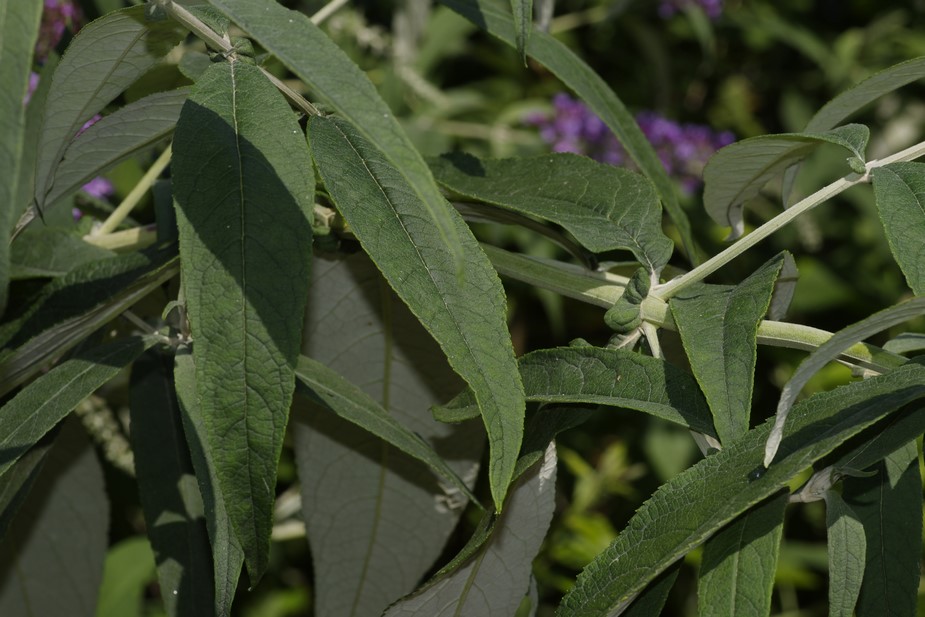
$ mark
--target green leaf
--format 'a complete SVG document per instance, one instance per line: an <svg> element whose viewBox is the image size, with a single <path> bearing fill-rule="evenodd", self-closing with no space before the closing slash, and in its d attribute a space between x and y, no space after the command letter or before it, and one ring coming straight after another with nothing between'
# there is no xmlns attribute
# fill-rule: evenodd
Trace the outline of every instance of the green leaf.
<svg viewBox="0 0 925 617"><path fill-rule="evenodd" d="M878 312L837 332L828 340L809 355L800 365L783 388L777 409L775 423L765 447L764 466L769 466L775 455L790 408L805 384L824 366L853 344L875 334L925 313L925 298L916 298Z"/></svg>
<svg viewBox="0 0 925 617"><path fill-rule="evenodd" d="M35 446L19 458L6 473L0 475L0 542L5 537L10 525L23 502L29 493L45 461L57 432L53 430Z"/></svg>
<svg viewBox="0 0 925 617"><path fill-rule="evenodd" d="M909 364L884 375L815 395L795 407L777 463L764 471L761 466L761 448L771 430L770 422L758 427L719 452L705 458L660 488L637 512L614 542L579 575L576 586L564 599L557 614L561 617L619 615L636 595L658 574L743 512L780 490L797 474L860 431L904 405L925 395L925 367Z"/></svg>
<svg viewBox="0 0 925 617"><path fill-rule="evenodd" d="M717 433L722 444L727 445L745 433L749 426L757 347L757 330L770 305L774 284L784 262L783 254L771 260L735 287L707 285L698 286L669 299L669 306L694 373L709 403Z"/></svg>
<svg viewBox="0 0 925 617"><path fill-rule="evenodd" d="M273 0L208 0L211 4L224 13L307 84L314 95L353 124L364 138L372 143L402 176L423 207L420 214L428 219L449 251L456 271L461 268L466 258L459 234L470 235L458 227L455 213L440 193L425 162L364 72L326 35L302 13L288 10Z"/></svg>
<svg viewBox="0 0 925 617"><path fill-rule="evenodd" d="M797 286L799 275L795 260L790 252L783 253L783 263L775 284L767 314L768 320L783 320L787 314Z"/></svg>
<svg viewBox="0 0 925 617"><path fill-rule="evenodd" d="M310 156L303 135L287 102L256 66L240 62L215 64L197 81L181 114L174 141L173 184L180 237L181 275L194 343L198 399L214 459L215 471L228 507L228 514L243 548L251 582L255 584L266 570L277 467L294 386L294 367L298 356L311 253L311 226L314 190Z"/></svg>
<svg viewBox="0 0 925 617"><path fill-rule="evenodd" d="M13 206L13 221L24 213L32 201L36 163L39 153L39 139L41 135L45 107L52 84L52 76L58 65L60 58L58 54L52 51L49 55L44 65L37 72L39 79L38 85L32 95L26 108L24 141L22 151L17 190Z"/></svg>
<svg viewBox="0 0 925 617"><path fill-rule="evenodd" d="M828 542L829 572L829 617L852 617L864 574L866 558L866 540L863 526L855 513L845 502L836 490L828 490L825 495Z"/></svg>
<svg viewBox="0 0 925 617"><path fill-rule="evenodd" d="M21 176L26 127L25 110L23 103L28 87L34 47L37 39L43 6L41 0L20 0L15 2L4 2L0 10L0 84L4 84L0 91L0 176L3 180L0 185L0 238L4 239L0 244L0 315L6 307L9 281L9 242L5 241L10 235L18 212L15 200L18 195L17 181Z"/></svg>
<svg viewBox="0 0 925 617"><path fill-rule="evenodd" d="M679 561L676 565L664 571L649 584L646 588L633 602L624 614L627 617L652 617L660 615L669 594L678 576L681 562Z"/></svg>
<svg viewBox="0 0 925 617"><path fill-rule="evenodd" d="M534 31L527 45L527 53L571 88L612 131L645 176L651 180L666 210L677 228L683 244L692 262L698 262L693 237L688 219L678 202L676 187L668 176L654 149L620 99L599 75L564 44L547 33ZM490 34L512 46L516 45L514 28L509 13L491 0L439 0L445 5Z"/></svg>
<svg viewBox="0 0 925 617"><path fill-rule="evenodd" d="M207 529L212 548L215 594L215 616L226 617L230 614L244 559L243 548L234 533L221 487L217 477L215 460L216 456L208 439L205 421L197 398L196 371L193 355L187 346L180 345L175 355L174 376L176 393L185 434L203 503Z"/></svg>
<svg viewBox="0 0 925 617"><path fill-rule="evenodd" d="M57 169L69 145L85 123L155 65L184 38L185 32L170 21L147 22L144 17L144 6L137 6L111 13L84 26L73 39L53 76L53 82L46 106L35 179L35 206L40 211L52 204L49 197L56 178Z"/></svg>
<svg viewBox="0 0 925 617"><path fill-rule="evenodd" d="M518 159L478 159L468 154L454 153L430 160L431 168L438 182L453 192L523 214L534 216L563 226L584 246L593 252L602 252L620 248L632 251L637 260L651 272L658 274L671 257L673 244L661 231L661 208L651 183L639 174L569 153L554 154Z"/></svg>
<svg viewBox="0 0 925 617"><path fill-rule="evenodd" d="M715 437L715 432L706 403L695 382L688 373L663 360L620 349L588 347L564 347L537 351L526 354L518 360L527 400L533 402L556 403L580 403L604 405L641 411ZM478 410L471 392L465 392L446 405L434 408L434 415L439 421L454 422L477 416Z"/></svg>
<svg viewBox="0 0 925 617"><path fill-rule="evenodd" d="M913 162L897 162L886 166L875 168L871 173L875 199L890 248L896 261L905 275L908 285L916 295L925 295L925 227L925 164Z"/></svg>
<svg viewBox="0 0 925 617"><path fill-rule="evenodd" d="M94 450L77 421L64 426L33 488L19 512L5 540L0 546L0 615L46 617L94 617L108 540L109 506L104 487L103 472Z"/></svg>
<svg viewBox="0 0 925 617"><path fill-rule="evenodd" d="M310 365L329 375L339 394L354 396L328 399L337 416L323 404L314 403L294 415L293 439L301 489L303 512L314 569L314 610L317 615L380 615L388 605L411 591L432 568L462 512L475 479L485 438L480 423L448 427L432 420L428 407L460 388L461 381L450 368L443 353L393 292L365 254L357 253L341 259L316 259L307 310L303 350L313 358ZM437 478L431 469L439 470L449 481ZM395 556L401 554L401 568L396 567ZM335 374L349 378L350 385Z"/></svg>
<svg viewBox="0 0 925 617"><path fill-rule="evenodd" d="M738 238L744 231L743 208L769 181L794 164L806 157L822 144L829 143L843 147L853 156L863 161L870 130L864 125L850 124L832 130L821 132L790 133L762 136L746 139L723 148L712 157L704 169L704 205L709 215L718 225L733 227L729 238Z"/></svg>
<svg viewBox="0 0 925 617"><path fill-rule="evenodd" d="M173 354L168 355L158 350L150 350L134 363L131 374L129 398L132 442L139 493L147 530L156 558L160 592L168 616L207 615L213 611L214 597L211 549L204 521L203 502L199 491L182 425L179 407L173 381Z"/></svg>
<svg viewBox="0 0 925 617"><path fill-rule="evenodd" d="M533 561L546 534L554 509L556 469L555 445L550 443L543 460L512 485L510 499L495 525L491 536L464 565L443 575L439 573L414 593L389 608L382 617L451 617L459 615L513 615L528 591Z"/></svg>
<svg viewBox="0 0 925 617"><path fill-rule="evenodd" d="M705 543L698 584L698 604L700 617L735 617L741 615L765 616L770 614L772 589L776 570L784 519L784 513L789 497L786 491L748 510L718 532Z"/></svg>
<svg viewBox="0 0 925 617"><path fill-rule="evenodd" d="M156 577L154 555L148 539L143 536L134 536L121 541L109 550L106 557L95 617L143 617L142 602L146 589Z"/></svg>
<svg viewBox="0 0 925 617"><path fill-rule="evenodd" d="M917 615L916 604L922 544L922 487L919 466L917 445L910 441L876 466L877 474L866 478L845 477L843 497L863 525L866 536L867 551L863 580L856 608L857 617L905 617Z"/></svg>
<svg viewBox="0 0 925 617"><path fill-rule="evenodd" d="M516 48L525 66L527 65L527 46L533 27L533 0L510 0L512 9L515 34Z"/></svg>
<svg viewBox="0 0 925 617"><path fill-rule="evenodd" d="M113 252L87 243L71 229L42 226L24 231L12 242L10 260L10 279L15 280L20 279L62 276L83 265L95 261L115 257Z"/></svg>
<svg viewBox="0 0 925 617"><path fill-rule="evenodd" d="M465 256L461 273L452 260L452 254L435 227L421 213L421 205L413 190L375 147L344 121L313 117L309 126L310 141L317 168L335 205L388 282L442 348L455 371L473 388L486 427L490 446L489 478L496 509L501 509L522 439L524 410L523 390L507 328L504 292L495 270L461 219L455 216L456 233Z"/></svg>
<svg viewBox="0 0 925 617"><path fill-rule="evenodd" d="M51 203L76 191L92 178L128 158L152 148L170 136L175 128L181 109L189 94L189 88L181 88L171 91L155 93L131 103L104 117L83 132L67 146L49 187L46 202Z"/></svg>
<svg viewBox="0 0 925 617"><path fill-rule="evenodd" d="M862 470L877 463L901 447L925 433L925 406L915 403L886 418L867 429L847 443L845 448L838 451L832 466L837 471L845 469L854 470Z"/></svg>
<svg viewBox="0 0 925 617"><path fill-rule="evenodd" d="M65 361L24 388L0 409L0 475L6 473L12 465L83 400L108 381L141 354L143 350L153 344L153 340L131 337L84 351Z"/></svg>
<svg viewBox="0 0 925 617"><path fill-rule="evenodd" d="M925 351L925 334L915 333L910 332L900 334L888 341L883 345L883 349L898 354L904 354Z"/></svg>

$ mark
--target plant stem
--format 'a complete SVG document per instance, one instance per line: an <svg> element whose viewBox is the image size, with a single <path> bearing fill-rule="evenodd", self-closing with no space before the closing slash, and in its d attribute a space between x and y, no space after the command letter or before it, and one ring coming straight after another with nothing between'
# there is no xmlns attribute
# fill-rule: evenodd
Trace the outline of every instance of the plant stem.
<svg viewBox="0 0 925 617"><path fill-rule="evenodd" d="M316 25L320 24L335 12L347 4L348 4L349 0L332 0L310 17L311 22Z"/></svg>
<svg viewBox="0 0 925 617"><path fill-rule="evenodd" d="M90 244L116 252L128 252L142 249L152 245L157 241L157 233L154 225L138 227L101 235L84 235L83 240Z"/></svg>
<svg viewBox="0 0 925 617"><path fill-rule="evenodd" d="M171 145L169 144L154 163L143 176L139 182L102 224L91 236L102 236L111 233L121 224L151 187L170 162L172 151Z"/></svg>

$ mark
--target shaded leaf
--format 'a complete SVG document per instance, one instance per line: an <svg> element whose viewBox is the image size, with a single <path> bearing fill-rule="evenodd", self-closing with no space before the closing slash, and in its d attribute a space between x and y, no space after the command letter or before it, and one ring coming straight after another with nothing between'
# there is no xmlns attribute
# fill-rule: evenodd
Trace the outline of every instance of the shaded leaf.
<svg viewBox="0 0 925 617"><path fill-rule="evenodd" d="M11 245L10 266L10 279L15 280L20 279L62 276L83 265L93 261L115 257L114 253L86 242L72 231L68 229L43 226L35 229L28 229L17 237Z"/></svg>
<svg viewBox="0 0 925 617"><path fill-rule="evenodd" d="M925 406L919 403L914 403L870 427L848 442L835 453L832 465L835 470L863 470L877 463L901 447L925 433Z"/></svg>
<svg viewBox="0 0 925 617"><path fill-rule="evenodd" d="M871 173L875 199L888 242L894 257L904 274L908 285L916 295L925 295L925 217L925 164L913 162L897 162L886 166L875 168Z"/></svg>
<svg viewBox="0 0 925 617"><path fill-rule="evenodd" d="M109 506L104 487L103 472L94 450L78 422L70 422L63 427L33 488L20 510L0 548L0 614L12 616L27 615L31 617L92 617L95 612L108 540Z"/></svg>
<svg viewBox="0 0 925 617"><path fill-rule="evenodd" d="M561 225L591 252L602 252L620 248L632 251L637 260L651 272L658 273L671 257L674 243L661 232L661 208L651 183L640 174L569 153L562 153L515 159L479 159L463 153L452 153L430 160L431 168L438 182L456 193Z"/></svg>
<svg viewBox="0 0 925 617"><path fill-rule="evenodd" d="M904 354L925 351L925 334L915 333L902 333L887 342L883 345L883 349L898 354Z"/></svg>
<svg viewBox="0 0 925 617"><path fill-rule="evenodd" d="M17 190L13 206L13 221L24 213L32 201L36 163L39 152L39 142L44 116L44 109L51 87L53 74L56 69L60 59L59 55L53 51L49 55L44 65L37 71L39 82L32 95L26 108L24 141L22 151Z"/></svg>
<svg viewBox="0 0 925 617"><path fill-rule="evenodd" d="M294 387L294 368L298 354L311 254L311 222L314 190L310 156L295 117L288 104L257 67L241 62L213 64L194 86L179 120L174 143L173 184L180 238L181 273L194 344L197 394L219 484L226 500L230 520L241 543L252 583L256 583L266 568L277 465Z"/></svg>
<svg viewBox="0 0 925 617"><path fill-rule="evenodd" d="M365 254L359 253L338 260L316 259L306 315L303 350L326 371L350 379L349 389L358 395L345 405L358 404L360 424L349 424L350 413L343 404L331 404L343 417L336 416L323 404L313 403L294 415L293 441L299 473L304 517L313 562L316 615L380 615L389 604L413 590L435 562L462 511L475 478L485 438L479 422L450 428L431 419L428 406L456 391L462 385L439 348L393 292ZM371 414L383 430L366 431L361 418ZM440 469L462 487L434 476L432 468ZM406 448L424 460L424 464L401 452ZM401 555L401 567L396 567L395 555ZM457 478L463 476L470 485L462 484Z"/></svg>
<svg viewBox="0 0 925 617"><path fill-rule="evenodd" d="M496 273L459 216L453 219L465 257L461 273L453 264L451 252L429 220L421 215L420 203L412 189L372 144L344 121L312 117L309 128L310 142L318 171L333 201L358 239L396 293L440 345L454 370L473 388L488 433L490 449L489 474L492 495L497 509L501 509L522 439L524 408L523 390L507 328L504 292Z"/></svg>
<svg viewBox="0 0 925 617"><path fill-rule="evenodd" d="M669 306L680 335L692 369L709 403L717 433L722 444L726 445L746 432L749 426L757 347L758 326L769 307L775 282L784 262L784 255L778 255L735 287L707 285L697 286L670 299Z"/></svg>
<svg viewBox="0 0 925 617"><path fill-rule="evenodd" d="M799 275L796 263L791 253L784 251L783 256L783 263L779 274L775 283L767 316L768 320L783 320L787 314L797 286Z"/></svg>
<svg viewBox="0 0 925 617"><path fill-rule="evenodd" d="M855 513L844 501L838 491L830 490L825 494L828 543L829 571L829 617L852 617L864 574L866 558L866 540L863 526Z"/></svg>
<svg viewBox="0 0 925 617"><path fill-rule="evenodd" d="M681 562L679 561L676 565L666 570L653 580L633 602L624 614L627 617L652 617L660 615L670 592L678 576Z"/></svg>
<svg viewBox="0 0 925 617"><path fill-rule="evenodd" d="M110 549L106 556L95 617L142 617L142 601L147 587L156 577L155 561L151 546L147 538L143 536L134 536L121 541Z"/></svg>
<svg viewBox="0 0 925 617"><path fill-rule="evenodd" d="M4 538L9 527L19 509L32 487L44 463L57 431L51 431L42 440L23 455L4 474L0 475L0 542Z"/></svg>
<svg viewBox="0 0 925 617"><path fill-rule="evenodd" d="M777 463L764 471L761 466L761 447L771 430L770 422L754 429L719 452L705 458L664 485L642 506L614 542L579 575L575 588L566 596L557 613L560 617L620 615L633 598L658 574L744 511L780 490L797 474L860 431L904 405L925 395L925 367L909 364L883 375L813 396L795 407Z"/></svg>

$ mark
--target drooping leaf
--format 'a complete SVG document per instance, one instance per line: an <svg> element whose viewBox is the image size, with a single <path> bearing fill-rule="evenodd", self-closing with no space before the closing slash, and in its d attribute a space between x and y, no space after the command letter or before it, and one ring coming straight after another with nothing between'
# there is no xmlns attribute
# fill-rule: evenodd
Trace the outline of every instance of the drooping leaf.
<svg viewBox="0 0 925 617"><path fill-rule="evenodd" d="M147 538L143 536L134 536L121 541L109 550L106 557L95 617L143 617L142 603L146 589L156 578L155 561L151 546Z"/></svg>
<svg viewBox="0 0 925 617"><path fill-rule="evenodd" d="M455 221L457 217L440 193L425 162L367 76L338 46L302 13L288 10L274 0L209 0L210 4L218 8L309 86L313 94L354 125L363 137L372 143L401 175L417 196L422 207L420 214L428 219L449 251L456 270L460 269L466 256L458 234L468 235L468 231L461 231Z"/></svg>
<svg viewBox="0 0 925 617"><path fill-rule="evenodd" d="M854 512L845 502L836 490L829 490L825 494L828 543L829 571L829 617L852 617L864 574L866 558L866 540L863 525Z"/></svg>
<svg viewBox="0 0 925 617"><path fill-rule="evenodd" d="M315 117L310 120L309 135L315 163L329 193L345 220L393 289L443 349L453 368L474 391L488 433L490 449L489 474L492 495L497 509L501 509L522 439L524 408L523 390L507 328L504 292L494 269L459 216L453 219L465 259L461 273L452 260L452 254L429 219L421 215L421 205L414 192L376 148L344 121Z"/></svg>
<svg viewBox="0 0 925 617"><path fill-rule="evenodd" d="M143 5L112 12L84 26L73 39L53 76L52 86L46 107L35 177L35 205L40 212L50 203L49 194L55 182L56 172L68 146L82 128L84 124L157 63L184 38L185 32L169 20L151 22L145 21Z"/></svg>
<svg viewBox="0 0 925 617"><path fill-rule="evenodd" d="M61 57L53 50L49 55L44 65L37 72L39 80L26 108L25 119L25 129L17 189L13 206L13 222L26 211L32 201L36 163L39 153L39 139L41 134L44 115L44 109L52 83L52 77Z"/></svg>
<svg viewBox="0 0 925 617"><path fill-rule="evenodd" d="M431 168L438 182L456 193L562 225L584 246L593 252L603 252L619 248L632 251L637 260L651 272L658 273L670 258L674 244L661 231L661 208L651 183L639 174L569 153L559 153L519 159L478 159L468 154L454 153L429 160Z"/></svg>
<svg viewBox="0 0 925 617"><path fill-rule="evenodd" d="M380 273L362 252L340 259L316 259L306 315L303 351L311 357L314 377L341 375L352 382L335 393L356 397L336 400L317 392L341 417L336 416L323 404L314 403L294 416L293 442L299 473L304 517L314 567L315 613L321 615L380 615L387 606L412 590L433 565L460 515L477 470L485 438L480 423L448 427L432 420L428 407L458 390L461 384L438 347L384 281ZM438 479L430 468L437 469L454 480ZM362 418L372 419L377 423L365 431ZM396 567L395 555L401 555L401 568ZM340 378L325 383L347 383ZM424 459L424 464L402 452ZM345 419L362 420L355 426Z"/></svg>
<svg viewBox="0 0 925 617"><path fill-rule="evenodd" d="M627 605L654 577L744 511L780 490L792 477L860 431L904 405L925 395L925 367L909 364L883 375L813 396L795 407L777 463L764 471L761 465L761 447L771 430L770 422L754 429L719 452L705 458L661 487L638 511L614 542L579 575L575 588L566 596L557 613L560 617L620 615Z"/></svg>
<svg viewBox="0 0 925 617"><path fill-rule="evenodd" d="M888 242L894 257L904 274L908 285L916 295L925 295L925 217L925 164L913 162L897 162L886 166L875 168L871 173L875 199Z"/></svg>
<svg viewBox="0 0 925 617"><path fill-rule="evenodd" d="M700 617L734 617L746 614L756 617L770 615L772 589L776 570L784 519L784 512L789 499L786 491L748 510L705 542L698 583L698 607Z"/></svg>
<svg viewBox="0 0 925 617"><path fill-rule="evenodd" d="M711 218L719 225L732 227L731 238L741 236L744 230L743 209L747 202L756 195L765 184L791 166L806 157L822 144L828 143L843 147L854 158L864 162L864 154L869 136L869 129L864 125L850 124L832 130L817 132L791 133L754 137L737 142L723 148L712 157L704 169L704 205Z"/></svg>
<svg viewBox="0 0 925 617"><path fill-rule="evenodd" d="M229 517L224 495L216 473L215 454L212 449L213 445L207 438L208 433L198 400L196 384L196 369L192 353L187 346L181 345L175 354L174 377L176 393L187 443L203 503L207 529L212 549L214 580L215 616L227 617L231 610L244 559L243 549L235 534Z"/></svg>
<svg viewBox="0 0 925 617"><path fill-rule="evenodd" d="M747 432L749 425L757 348L757 333L759 324L768 310L775 282L784 262L784 254L774 258L735 287L706 285L687 290L670 299L669 306L694 373L709 403L717 433L722 444L726 445Z"/></svg>
<svg viewBox="0 0 925 617"><path fill-rule="evenodd" d="M787 315L798 281L799 275L796 263L791 253L783 252L784 259L781 269L774 286L774 290L772 294L767 316L771 320L783 320Z"/></svg>
<svg viewBox="0 0 925 617"><path fill-rule="evenodd" d="M863 526L866 538L866 560L862 585L855 610L858 617L905 617L918 614L916 606L922 543L922 488L916 442L910 442L887 457L875 467L877 473L869 477L845 477L843 498L855 513Z"/></svg>
<svg viewBox="0 0 925 617"><path fill-rule="evenodd" d="M173 132L182 107L189 93L189 88L180 88L175 90L155 93L133 102L106 116L88 128L67 146L49 187L46 202L53 203L65 196L72 193L94 177L129 157L146 151L169 137Z"/></svg>
<svg viewBox="0 0 925 617"><path fill-rule="evenodd" d="M0 91L0 179L0 238L4 239L0 244L0 315L6 307L9 281L9 242L4 240L10 236L18 211L15 201L18 195L26 126L24 101L28 88L34 47L37 39L43 6L41 0L22 0L15 2L4 2L0 10L0 84L4 84Z"/></svg>
<svg viewBox="0 0 925 617"><path fill-rule="evenodd" d="M678 201L676 188L668 176L654 149L620 99L599 75L564 44L548 34L534 30L527 45L527 54L548 69L577 94L588 106L612 131L645 176L651 180L667 212L677 229L690 260L696 264L698 260L689 222ZM516 45L515 32L509 13L495 0L440 0L443 4L492 35L512 46Z"/></svg>
<svg viewBox="0 0 925 617"><path fill-rule="evenodd" d="M488 541L459 568L444 575L438 574L414 593L390 607L383 617L453 617L478 617L486 615L514 615L529 587L532 563L546 534L554 507L556 468L555 444L549 444L543 462L534 467L511 487L511 498L496 524Z"/></svg>
<svg viewBox="0 0 925 617"><path fill-rule="evenodd" d="M855 343L881 331L909 320L925 312L925 298L916 298L878 312L859 322L840 330L808 356L800 365L784 387L778 405L774 427L769 436L765 449L764 466L769 466L775 455L790 409L803 387L816 372L839 355L843 351Z"/></svg>
<svg viewBox="0 0 925 617"><path fill-rule="evenodd" d="M712 436L716 436L706 403L695 382L689 374L662 360L624 350L589 347L564 347L537 351L526 354L518 360L527 400L548 403L587 403L626 408L644 412ZM464 392L446 405L434 409L434 416L440 421L455 422L477 416L478 409L471 392Z"/></svg>
<svg viewBox="0 0 925 617"><path fill-rule="evenodd" d="M257 583L267 564L276 471L294 386L294 368L298 354L311 254L311 227L314 187L310 156L301 131L287 102L255 65L237 62L213 64L195 85L182 112L174 139L173 184L180 238L181 274L192 332L199 403L218 478L234 530L241 543L252 583Z"/></svg>
<svg viewBox="0 0 925 617"><path fill-rule="evenodd" d="M173 357L152 349L133 364L130 385L131 436L140 498L146 521L147 533L155 554L161 596L168 616L183 616L208 615L214 609L214 595L211 550L204 520L203 504L183 430L180 411L173 382Z"/></svg>
<svg viewBox="0 0 925 617"><path fill-rule="evenodd" d="M4 474L12 465L83 400L141 354L143 350L153 344L153 340L132 337L92 348L65 361L24 388L0 409L0 475Z"/></svg>
<svg viewBox="0 0 925 617"><path fill-rule="evenodd" d="M62 276L83 265L91 262L114 257L114 253L86 242L72 231L67 229L43 226L35 229L27 229L12 242L10 260L10 276L11 280Z"/></svg>
<svg viewBox="0 0 925 617"><path fill-rule="evenodd" d="M7 616L53 617L64 615L71 617L94 617L107 545L109 506L105 491L102 468L80 424L72 421L63 427L33 488L20 509L9 532L0 547L0 614Z"/></svg>

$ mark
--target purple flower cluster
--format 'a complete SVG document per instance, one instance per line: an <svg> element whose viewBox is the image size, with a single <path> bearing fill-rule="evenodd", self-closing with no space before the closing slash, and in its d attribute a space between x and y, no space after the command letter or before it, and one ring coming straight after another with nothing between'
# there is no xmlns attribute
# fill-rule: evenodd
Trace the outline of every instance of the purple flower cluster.
<svg viewBox="0 0 925 617"><path fill-rule="evenodd" d="M666 19L681 11L687 6L694 5L698 5L711 20L717 20L722 12L723 7L722 0L662 0L659 5L658 11L662 18Z"/></svg>
<svg viewBox="0 0 925 617"><path fill-rule="evenodd" d="M695 124L680 124L652 112L642 112L635 116L641 130L653 146L668 174L677 180L686 193L692 194L701 184L703 167L715 151L735 141L733 134L727 131L718 133L706 126ZM538 127L543 140L552 145L553 151L582 154L600 162L633 168L634 164L608 127L580 101L561 92L553 98L554 115L532 114L525 119L527 123Z"/></svg>

